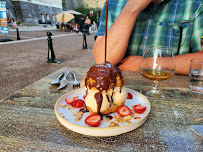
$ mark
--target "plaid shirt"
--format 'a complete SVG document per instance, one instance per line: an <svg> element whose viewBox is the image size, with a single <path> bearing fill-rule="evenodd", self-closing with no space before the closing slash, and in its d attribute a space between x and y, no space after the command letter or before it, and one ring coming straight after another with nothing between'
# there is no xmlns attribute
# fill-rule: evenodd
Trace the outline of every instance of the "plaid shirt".
<svg viewBox="0 0 203 152"><path fill-rule="evenodd" d="M154 7L152 3L145 9L140 13L135 23L129 42L127 50L126 55L138 55L142 56L144 51L146 47L151 46L170 46L172 49L175 55L179 55L193 52L197 52L201 50L201 46L200 41L203 34L203 5L202 0L164 0L155 6ZM109 0L109 7L108 26L109 30L113 24L127 2L127 0ZM100 20L100 25L96 36L103 36L105 33L105 18L106 14L105 10L106 8L106 4L104 4Z"/></svg>

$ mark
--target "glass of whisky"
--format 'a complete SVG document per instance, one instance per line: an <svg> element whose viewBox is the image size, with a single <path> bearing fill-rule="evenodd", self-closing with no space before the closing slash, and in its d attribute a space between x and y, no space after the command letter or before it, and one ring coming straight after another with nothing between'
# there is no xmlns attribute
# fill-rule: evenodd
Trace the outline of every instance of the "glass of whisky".
<svg viewBox="0 0 203 152"><path fill-rule="evenodd" d="M141 75L150 80L154 81L154 86L153 88L146 91L145 94L147 97L156 98L164 98L166 97L165 93L158 88L158 85L159 81L167 80L168 79L172 77L175 73L175 65L174 56L171 48L166 46L151 46L147 48L146 49L143 55L139 70Z"/></svg>

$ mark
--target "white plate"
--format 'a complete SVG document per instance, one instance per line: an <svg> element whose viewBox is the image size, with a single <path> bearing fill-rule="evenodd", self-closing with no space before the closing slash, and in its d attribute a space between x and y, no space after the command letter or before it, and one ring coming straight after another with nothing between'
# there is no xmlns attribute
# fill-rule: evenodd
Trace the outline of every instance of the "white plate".
<svg viewBox="0 0 203 152"><path fill-rule="evenodd" d="M118 127L108 127L109 125L112 121L118 123L113 119L111 119L108 123L106 120L106 116L103 116L103 119L98 127L92 127L88 126L85 122L86 117L90 115L92 113L88 112L85 113L80 121L76 121L74 120L76 117L72 115L81 109L77 108L72 109L74 110L69 109L68 111L68 104L66 104L65 99L66 98L74 97L78 96L79 99L83 99L83 95L85 95L85 90L84 88L80 88L80 89L69 92L64 95L60 98L58 100L55 105L55 113L58 120L62 125L71 130L78 133L91 136L98 136L102 137L107 136L113 136L125 133L133 130L139 127L140 126L147 120L151 107L150 103L146 97L139 93L133 90L129 89L126 90L133 95L133 99L126 99L125 104L127 106L131 109L131 106L139 104L146 106L146 110L144 113L140 114L134 113L135 117L141 117L138 119L131 118L131 120L129 120L133 123L128 123L126 122L122 124L120 122ZM112 116L119 116L116 112L109 114Z"/></svg>

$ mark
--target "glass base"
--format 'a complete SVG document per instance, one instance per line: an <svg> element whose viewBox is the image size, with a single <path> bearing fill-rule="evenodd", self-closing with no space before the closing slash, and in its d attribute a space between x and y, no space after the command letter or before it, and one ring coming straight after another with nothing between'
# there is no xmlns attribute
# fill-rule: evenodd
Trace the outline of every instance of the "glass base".
<svg viewBox="0 0 203 152"><path fill-rule="evenodd" d="M152 98L159 99L168 97L167 93L164 91L159 90L155 89L147 89L149 90L144 90L144 95L150 98Z"/></svg>
<svg viewBox="0 0 203 152"><path fill-rule="evenodd" d="M203 87L200 87L189 85L190 91L195 93L202 94L203 94Z"/></svg>
<svg viewBox="0 0 203 152"><path fill-rule="evenodd" d="M201 137L203 137L203 117L199 117L199 118L192 119L190 124L189 127L191 130L192 131L197 135Z"/></svg>

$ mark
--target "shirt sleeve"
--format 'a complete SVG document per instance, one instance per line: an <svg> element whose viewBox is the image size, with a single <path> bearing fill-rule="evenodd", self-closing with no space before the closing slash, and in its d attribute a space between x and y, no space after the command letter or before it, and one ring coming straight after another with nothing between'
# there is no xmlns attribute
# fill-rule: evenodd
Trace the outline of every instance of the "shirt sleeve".
<svg viewBox="0 0 203 152"><path fill-rule="evenodd" d="M203 6L201 2L200 1L200 5L197 10L195 14L195 19L194 23L193 32L191 39L191 44L192 52L197 52L201 50L201 36L203 36Z"/></svg>
<svg viewBox="0 0 203 152"><path fill-rule="evenodd" d="M105 33L105 24L106 10L106 2L105 2L102 10L101 15L99 22L100 23L99 26L98 31L96 35L97 36L103 36Z"/></svg>

